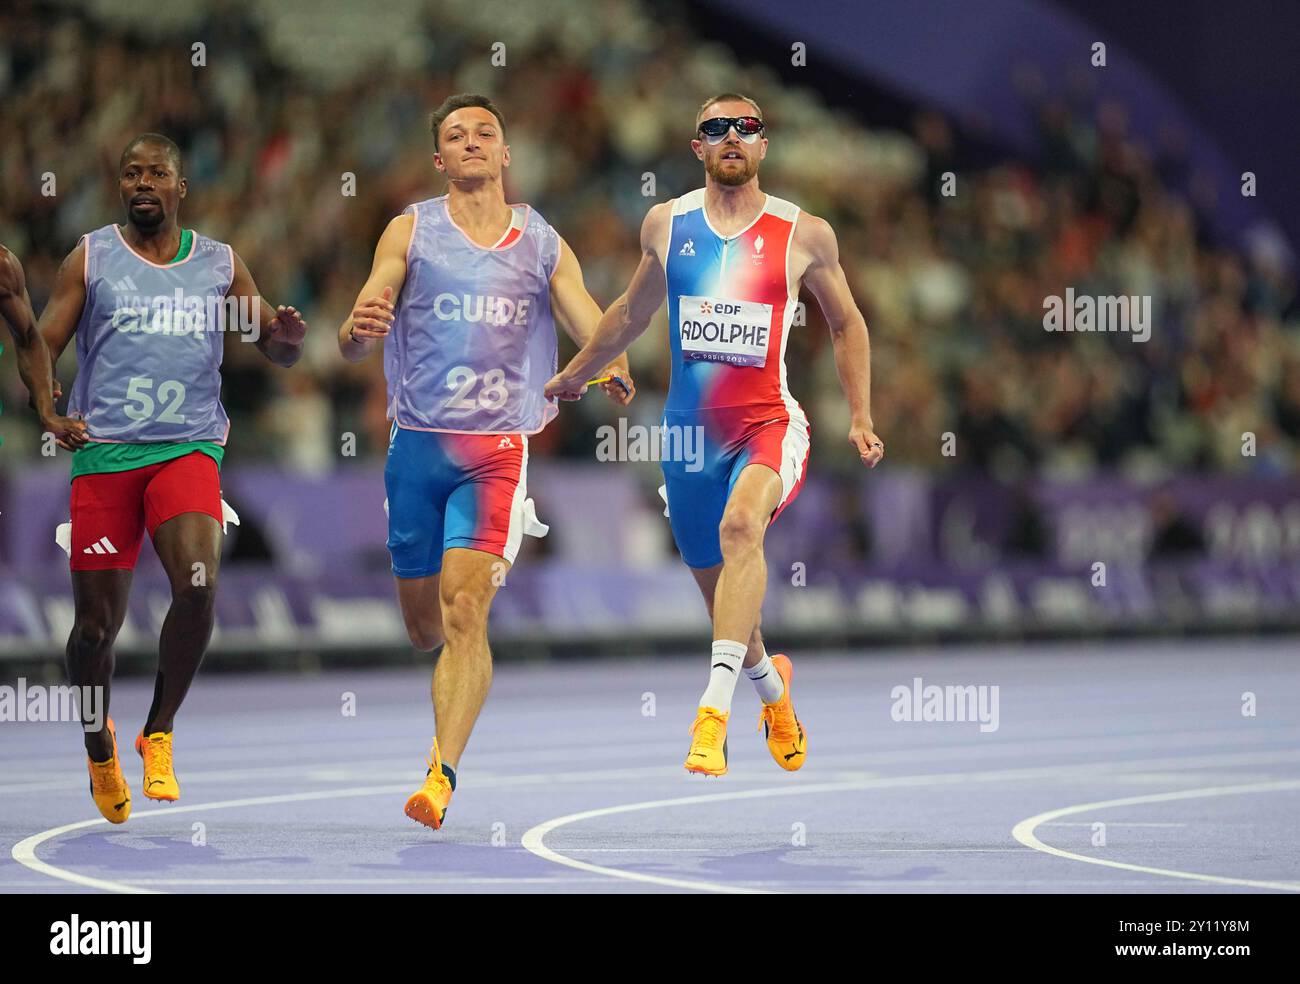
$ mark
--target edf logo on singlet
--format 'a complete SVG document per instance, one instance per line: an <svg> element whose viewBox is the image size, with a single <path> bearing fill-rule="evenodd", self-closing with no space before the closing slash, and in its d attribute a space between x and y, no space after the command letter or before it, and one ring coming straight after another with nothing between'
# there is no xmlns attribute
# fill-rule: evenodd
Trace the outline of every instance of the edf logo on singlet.
<svg viewBox="0 0 1300 984"><path fill-rule="evenodd" d="M697 359L760 367L765 364L772 317L772 304L747 301L738 301L696 296L682 296L678 298L679 328L682 354L686 360Z"/></svg>

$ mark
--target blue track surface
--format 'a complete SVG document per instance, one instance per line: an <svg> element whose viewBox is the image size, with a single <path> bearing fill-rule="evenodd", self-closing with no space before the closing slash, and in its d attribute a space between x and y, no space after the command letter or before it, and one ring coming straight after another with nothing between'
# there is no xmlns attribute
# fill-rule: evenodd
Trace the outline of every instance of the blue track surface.
<svg viewBox="0 0 1300 984"><path fill-rule="evenodd" d="M153 681L125 680L114 686L113 707L135 800L131 820L117 828L99 820L88 795L80 733L70 724L0 724L0 892L88 891L237 892L425 892L429 891L1168 892L1300 891L1300 671L1297 641L1237 642L911 649L865 654L793 652L795 704L809 734L809 764L795 775L777 769L756 730L758 701L747 681L740 681L730 732L731 774L719 780L688 776L682 769L695 702L707 677L706 659L502 666L460 771L458 789L443 830L435 833L404 818L401 805L422 779L432 725L427 671L352 671L303 676L200 676L178 720L175 761L184 796L177 804L153 804L140 794L139 762L127 745L148 706ZM972 722L902 723L891 718L891 690L919 676L927 684L999 686L999 728L985 734ZM1242 716L1244 692L1256 694L1257 715ZM345 691L356 695L356 717L341 713Z"/></svg>

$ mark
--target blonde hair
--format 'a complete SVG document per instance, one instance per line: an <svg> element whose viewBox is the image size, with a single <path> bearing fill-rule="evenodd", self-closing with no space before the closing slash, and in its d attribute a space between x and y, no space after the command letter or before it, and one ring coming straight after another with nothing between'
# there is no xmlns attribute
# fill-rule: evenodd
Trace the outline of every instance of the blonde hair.
<svg viewBox="0 0 1300 984"><path fill-rule="evenodd" d="M722 101L740 101L747 102L753 109L755 114L760 120L763 118L761 109L754 99L742 94L733 92L724 92L705 101L699 108L697 112L696 123L697 128L703 120L705 111L711 106Z"/></svg>

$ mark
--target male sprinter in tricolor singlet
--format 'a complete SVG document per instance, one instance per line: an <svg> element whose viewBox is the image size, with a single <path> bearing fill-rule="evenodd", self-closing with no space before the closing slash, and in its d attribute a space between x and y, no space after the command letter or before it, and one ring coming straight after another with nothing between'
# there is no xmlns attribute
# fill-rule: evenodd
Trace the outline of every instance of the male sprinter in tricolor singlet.
<svg viewBox="0 0 1300 984"><path fill-rule="evenodd" d="M676 545L702 591L714 625L710 677L691 730L693 740L684 766L691 772L717 776L727 772L726 732L737 675L743 665L764 703L760 719L771 755L784 770L798 770L806 759L806 736L790 702L792 664L786 655L767 656L759 628L766 577L763 543L766 527L796 497L807 470L809 423L787 387L784 354L801 284L806 284L820 304L830 326L838 372L851 412L849 439L865 464L874 467L884 454L869 413L869 336L840 266L836 238L828 223L759 190L757 173L768 146L759 106L747 97L728 92L706 102L697 115L693 150L706 167L706 187L650 209L641 229L642 259L626 292L606 312L593 339L546 387L546 393L570 400L581 396L587 372L638 338L667 295L672 363L671 382L664 413L664 427L701 427L704 440L703 469L672 459L663 461L669 517Z"/></svg>
<svg viewBox="0 0 1300 984"><path fill-rule="evenodd" d="M105 709L114 665L113 645L125 616L134 567L147 529L171 584L172 601L162 626L153 703L134 747L144 760L143 793L150 799L175 801L180 793L173 766L173 721L201 662L212 632L214 595L223 534L223 511L218 470L230 424L219 397L228 300L248 315L258 348L272 363L287 367L298 361L306 326L295 309L264 304L248 270L230 246L180 227L178 212L187 190L179 148L166 136L145 133L126 146L119 163L119 189L127 220L125 226L110 224L84 235L62 265L39 325L54 365L75 332L78 368L69 405L70 414L85 421L90 441L72 457L70 552L75 616L65 655L72 685L103 687ZM107 729L85 734L92 798L109 822L123 823L130 814L130 792L121 770L111 717Z"/></svg>
<svg viewBox="0 0 1300 984"><path fill-rule="evenodd" d="M501 113L485 96L462 94L447 98L431 117L435 168L449 178L448 194L411 205L389 223L377 246L371 274L338 338L343 357L357 362L383 338L392 431L385 474L390 550L400 606L412 645L425 652L444 644L431 682L436 732L425 783L405 804L408 817L438 830L456 784L455 771L491 682L492 665L486 630L491 602L526 533L544 533L526 496L527 436L540 431L558 410L542 391L556 366L556 323L581 345L589 339L602 313L585 289L578 260L558 233L526 205L507 205L501 175L510 162ZM615 377L602 384L611 398L625 405L634 394L622 352L612 354L604 374Z"/></svg>

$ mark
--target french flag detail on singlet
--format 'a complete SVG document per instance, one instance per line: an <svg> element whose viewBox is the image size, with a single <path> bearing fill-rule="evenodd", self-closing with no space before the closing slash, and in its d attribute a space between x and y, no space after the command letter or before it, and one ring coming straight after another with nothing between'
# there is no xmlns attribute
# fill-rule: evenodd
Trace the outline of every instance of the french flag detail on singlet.
<svg viewBox="0 0 1300 984"><path fill-rule="evenodd" d="M797 303L797 287L788 274L789 249L800 209L795 204L769 195L759 216L746 228L726 239L713 230L705 212L703 188L675 200L665 266L673 375L664 411L675 412L714 407L766 404L777 407L797 407L786 385L784 354Z"/></svg>

